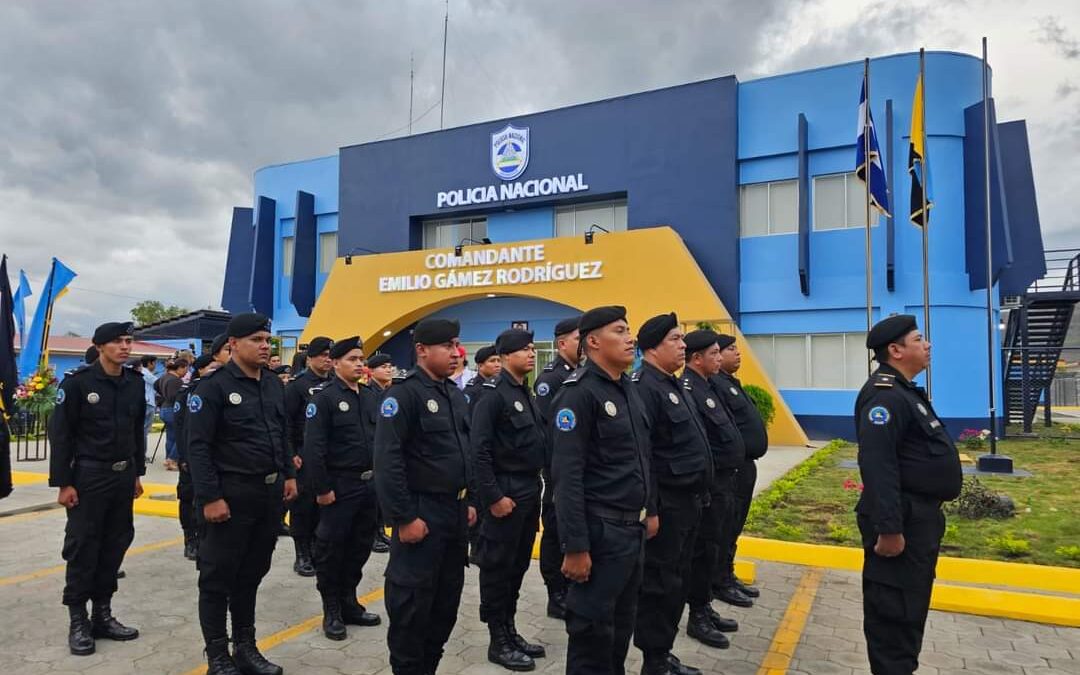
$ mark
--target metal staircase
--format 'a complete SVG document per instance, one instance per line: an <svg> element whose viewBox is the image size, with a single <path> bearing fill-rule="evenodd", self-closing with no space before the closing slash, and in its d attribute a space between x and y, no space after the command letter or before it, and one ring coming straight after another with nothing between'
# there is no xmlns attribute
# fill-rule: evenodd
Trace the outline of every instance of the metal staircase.
<svg viewBox="0 0 1080 675"><path fill-rule="evenodd" d="M1008 422L1022 424L1025 432L1030 432L1038 406L1043 403L1048 424L1050 417L1050 385L1054 378L1073 316L1075 305L1080 298L1080 253L1074 250L1047 251L1048 276L1033 284L1009 313L1003 344L1003 369L1005 388L1005 416Z"/></svg>

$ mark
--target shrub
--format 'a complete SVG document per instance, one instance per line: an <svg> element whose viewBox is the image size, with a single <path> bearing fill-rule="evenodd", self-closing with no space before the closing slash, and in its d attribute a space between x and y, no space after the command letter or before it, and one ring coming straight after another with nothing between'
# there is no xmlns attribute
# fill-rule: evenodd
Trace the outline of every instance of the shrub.
<svg viewBox="0 0 1080 675"><path fill-rule="evenodd" d="M1055 554L1061 557L1074 562L1080 562L1080 546L1074 545L1062 546L1055 549Z"/></svg>
<svg viewBox="0 0 1080 675"><path fill-rule="evenodd" d="M761 387L751 384L747 384L742 387L746 394L754 404L761 416L766 427L770 426L775 417L775 405L772 395L767 391Z"/></svg>
<svg viewBox="0 0 1080 675"><path fill-rule="evenodd" d="M780 523L775 526L774 530L774 534L778 539L791 541L795 541L803 539L804 535L803 529L801 527L784 523Z"/></svg>
<svg viewBox="0 0 1080 675"><path fill-rule="evenodd" d="M843 543L849 541L852 537L852 528L834 523L830 523L828 526L828 530L827 537L832 541L838 543Z"/></svg>
<svg viewBox="0 0 1080 675"><path fill-rule="evenodd" d="M783 501L811 471L831 460L834 454L840 449L847 446L847 442L840 440L833 440L802 463L789 471L752 500L745 527L748 532L756 530L760 519L780 505Z"/></svg>
<svg viewBox="0 0 1080 675"><path fill-rule="evenodd" d="M1023 539L1015 538L1011 533L1007 533L1001 536L988 538L987 542L990 547L996 551L1007 557L1019 557L1028 555L1031 550L1031 546L1029 542Z"/></svg>
<svg viewBox="0 0 1080 675"><path fill-rule="evenodd" d="M959 525L951 523L946 525L945 531L943 536L943 540L948 541L955 541L959 534Z"/></svg>
<svg viewBox="0 0 1080 675"><path fill-rule="evenodd" d="M1015 512L1015 506L1010 498L1005 495L999 495L985 486L973 477L964 481L961 493L957 500L947 507L949 511L967 519L977 519L988 518L1003 519L1012 517Z"/></svg>

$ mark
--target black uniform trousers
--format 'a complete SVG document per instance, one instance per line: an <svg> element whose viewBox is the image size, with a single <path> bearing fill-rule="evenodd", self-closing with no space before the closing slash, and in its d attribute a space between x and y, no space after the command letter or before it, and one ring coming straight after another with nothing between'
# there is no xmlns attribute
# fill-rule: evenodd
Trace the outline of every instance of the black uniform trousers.
<svg viewBox="0 0 1080 675"><path fill-rule="evenodd" d="M550 592L565 592L567 581L561 570L563 556L559 540L556 510L554 504L554 485L550 477L550 472L544 472L544 486L542 498L542 528L539 559L540 572L545 584Z"/></svg>
<svg viewBox="0 0 1080 675"><path fill-rule="evenodd" d="M374 483L371 479L363 480L357 472L336 472L331 469L330 473L335 495L335 503L321 507L315 534L314 560L317 573L316 581L319 592L325 597L340 598L355 594L363 575L363 568L370 556L377 523Z"/></svg>
<svg viewBox="0 0 1080 675"><path fill-rule="evenodd" d="M199 573L199 619L206 642L226 637L226 612L231 613L233 629L254 627L257 589L270 567L283 512L283 485L281 476L269 484L261 475L221 474L222 493L230 511L230 519L220 523L206 523L199 512L204 535L200 543L198 563Z"/></svg>
<svg viewBox="0 0 1080 675"><path fill-rule="evenodd" d="M195 536L197 532L196 516L194 502L194 488L189 468L180 468L176 492L178 501L178 514L181 527L185 536Z"/></svg>
<svg viewBox="0 0 1080 675"><path fill-rule="evenodd" d="M297 473L297 482L299 493L297 497L289 506L290 519L289 526L289 533L292 538L299 541L309 541L314 538L319 523L320 511L316 501L316 497L314 489L306 479L305 471L302 467Z"/></svg>
<svg viewBox="0 0 1080 675"><path fill-rule="evenodd" d="M586 517L589 532L591 567L589 579L584 583L568 582L566 601L567 606L566 627L568 638L566 674L571 675L624 675L625 662L636 620L643 571L645 527L640 522L603 519L589 513Z"/></svg>
<svg viewBox="0 0 1080 675"><path fill-rule="evenodd" d="M73 483L78 495L79 505L67 510L67 520L62 556L67 563L65 587L63 591L63 605L84 606L87 600L108 601L117 590L117 575L126 552L134 537L132 504L134 497L135 470L131 462L124 471L114 471L107 466L101 468L78 464L75 469Z"/></svg>
<svg viewBox="0 0 1080 675"><path fill-rule="evenodd" d="M634 635L634 644L647 656L666 653L672 649L682 613L687 601L691 564L702 508L701 495L661 487L659 498L659 530L656 536L645 543L644 571Z"/></svg>
<svg viewBox="0 0 1080 675"><path fill-rule="evenodd" d="M389 618L388 641L392 671L397 675L434 673L442 656L444 646L456 622L464 580L464 569L467 563L467 502L454 494L415 494L417 516L426 522L429 532L423 540L414 544L401 543L396 526L391 537L389 562L386 570L385 599Z"/></svg>
<svg viewBox="0 0 1080 675"><path fill-rule="evenodd" d="M735 469L717 469L710 491L710 503L702 509L701 520L694 547L687 598L691 609L702 609L709 605L712 598L711 589L712 581L716 576L722 561L726 562L728 549L721 550L732 538L738 516L738 509L735 488Z"/></svg>
<svg viewBox="0 0 1080 675"><path fill-rule="evenodd" d="M871 670L875 675L909 675L918 669L918 657L921 649L941 540L945 529L945 520L938 501L904 494L904 528L905 550L896 558L883 558L872 552L878 535L870 519L860 513L857 518L864 549L863 592L864 631Z"/></svg>
<svg viewBox="0 0 1080 675"><path fill-rule="evenodd" d="M722 543L721 558L714 577L714 583L719 586L727 586L734 577L734 563L736 555L738 539L744 529L753 497L753 492L757 478L757 468L755 460L748 459L735 471L734 482L735 497L734 510L734 519L731 528L726 531L726 540Z"/></svg>
<svg viewBox="0 0 1080 675"><path fill-rule="evenodd" d="M513 492L504 489L504 493L516 502L516 506L510 514L498 519L488 512L480 528L476 557L479 568L480 608L481 621L494 624L507 621L515 615L522 582L529 567L539 525L541 488L537 477L524 475L520 478L499 476L497 480L504 485L512 481L519 487ZM520 485L533 482L533 489L522 493Z"/></svg>

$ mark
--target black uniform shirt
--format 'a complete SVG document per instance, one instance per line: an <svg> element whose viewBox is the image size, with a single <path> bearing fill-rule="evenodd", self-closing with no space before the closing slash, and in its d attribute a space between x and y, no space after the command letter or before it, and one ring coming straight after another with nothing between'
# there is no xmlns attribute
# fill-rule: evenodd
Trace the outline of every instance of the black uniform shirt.
<svg viewBox="0 0 1080 675"><path fill-rule="evenodd" d="M746 453L746 460L756 460L763 456L768 448L768 438L766 426L757 408L745 393L739 380L733 376L722 371L717 375L709 379L715 390L724 395L725 401L742 436Z"/></svg>
<svg viewBox="0 0 1080 675"><path fill-rule="evenodd" d="M710 447L715 468L720 469L729 469L738 468L745 460L745 448L742 437L725 404L723 396L717 392L710 382L690 368L685 368L682 378L682 386L687 395L695 405L704 426Z"/></svg>
<svg viewBox="0 0 1080 675"><path fill-rule="evenodd" d="M624 373L615 380L591 360L565 379L553 402L553 457L552 466L559 534L563 552L581 552L591 550L586 515L589 504L636 514L646 507L650 498L649 421L637 388Z"/></svg>
<svg viewBox="0 0 1080 675"><path fill-rule="evenodd" d="M220 474L268 475L275 472L283 472L286 478L295 478L295 471L285 445L284 388L279 378L264 367L258 380L246 376L234 362L230 361L202 379L188 399L188 414L185 421L188 443L188 460L197 499L202 505L222 498Z"/></svg>
<svg viewBox="0 0 1080 675"><path fill-rule="evenodd" d="M378 405L374 394L362 386L356 393L341 378L335 377L314 394L305 411L306 420L302 458L306 473L317 494L324 494L333 489L330 479L337 471L361 472L373 469L373 454L374 428L368 423Z"/></svg>
<svg viewBox="0 0 1080 675"><path fill-rule="evenodd" d="M202 379L194 376L189 382L184 384L178 392L173 406L175 434L179 464L183 466L187 464L188 460L186 429L188 410L187 405L189 399L195 388Z"/></svg>
<svg viewBox="0 0 1080 675"><path fill-rule="evenodd" d="M393 525L408 524L417 518L417 493L459 494L469 483L471 470L468 455L469 444L466 423L468 408L464 395L452 380L434 381L421 367L410 370L402 380L396 380L381 403L375 438L375 476L377 492L384 514Z"/></svg>
<svg viewBox="0 0 1080 675"><path fill-rule="evenodd" d="M477 375L470 379L462 391L471 410L475 408L476 404L484 394L485 392L482 386L486 380L481 375Z"/></svg>
<svg viewBox="0 0 1080 675"><path fill-rule="evenodd" d="M551 408L554 397L563 383L570 375L574 369L561 355L557 355L555 359L546 365L541 374L536 380L535 388L536 396L536 403L542 417L549 427L552 420L552 412Z"/></svg>
<svg viewBox="0 0 1080 675"><path fill-rule="evenodd" d="M902 493L912 493L943 501L955 499L959 495L962 485L962 470L958 453L943 424L937 416L923 390L907 380L893 367L883 364L861 389L855 405L855 425L859 444L858 459L864 488L855 511L871 518L879 534L895 534L904 532Z"/></svg>
<svg viewBox="0 0 1080 675"><path fill-rule="evenodd" d="M547 439L543 422L526 383L518 384L507 370L503 370L500 375L481 385L488 390L472 408L470 434L472 445L475 479L479 498L483 506L488 507L506 496L495 476L508 473L532 474L531 486L535 487L537 478L545 462Z"/></svg>
<svg viewBox="0 0 1080 675"><path fill-rule="evenodd" d="M79 458L106 462L133 461L138 476L145 475L146 438L144 434L145 403L145 383L140 373L122 367L120 375L114 377L106 374L98 361L75 371L60 383L55 407L49 421L50 465L49 486L64 487L73 484L74 462Z"/></svg>
<svg viewBox="0 0 1080 675"><path fill-rule="evenodd" d="M712 458L706 435L693 403L687 400L681 385L675 377L645 361L631 377L638 387L651 423L651 466L654 483L665 488L684 489L700 492L707 491L713 480Z"/></svg>
<svg viewBox="0 0 1080 675"><path fill-rule="evenodd" d="M305 413L307 406L315 392L330 381L331 373L326 377L320 377L313 370L305 369L285 386L285 408L288 449L291 457L299 454L304 443Z"/></svg>

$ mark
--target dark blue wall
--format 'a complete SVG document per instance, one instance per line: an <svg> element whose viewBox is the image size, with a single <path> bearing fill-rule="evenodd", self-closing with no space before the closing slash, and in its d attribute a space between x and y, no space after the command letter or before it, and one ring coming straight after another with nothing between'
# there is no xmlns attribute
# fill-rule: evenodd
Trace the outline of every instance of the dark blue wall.
<svg viewBox="0 0 1080 675"><path fill-rule="evenodd" d="M551 111L404 138L341 148L340 153L339 254L359 245L383 252L407 250L419 244L418 222L424 218L458 216L469 212L435 208L438 191L502 183L490 166L490 135L508 122L530 129L530 156L527 169L518 180L582 173L590 191L490 205L470 211L480 213L565 201L627 195L629 228L670 225L681 235L730 312L738 311L738 219L736 166L737 118L737 82L732 76Z"/></svg>
<svg viewBox="0 0 1080 675"><path fill-rule="evenodd" d="M315 196L308 192L297 190L296 197L294 243L294 255L290 299L300 317L309 317L316 300L317 236L316 214L314 208Z"/></svg>
<svg viewBox="0 0 1080 675"><path fill-rule="evenodd" d="M235 207L233 210L221 304L224 310L234 314L249 311L250 306L248 296L254 239L253 216L253 209L244 207Z"/></svg>
<svg viewBox="0 0 1080 675"><path fill-rule="evenodd" d="M1000 278L1000 290L1003 295L1018 295L1024 293L1033 281L1046 275L1045 257L1041 232L1026 125L1024 120L998 124L1003 182L1009 214L1009 221L1013 258L1012 265L1003 271Z"/></svg>
<svg viewBox="0 0 1080 675"><path fill-rule="evenodd" d="M276 201L260 195L257 200L250 272L250 284L248 289L249 311L256 311L272 317L274 306L274 264L276 209Z"/></svg>

